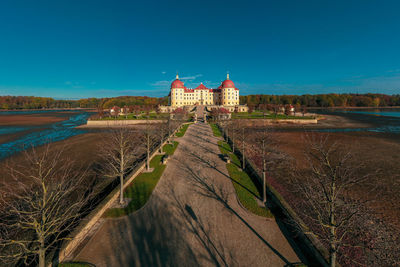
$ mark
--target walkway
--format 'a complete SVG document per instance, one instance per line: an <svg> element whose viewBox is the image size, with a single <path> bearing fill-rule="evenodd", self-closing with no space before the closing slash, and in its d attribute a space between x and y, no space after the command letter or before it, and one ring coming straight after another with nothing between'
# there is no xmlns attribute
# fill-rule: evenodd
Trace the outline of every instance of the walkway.
<svg viewBox="0 0 400 267"><path fill-rule="evenodd" d="M273 219L267 219L251 214L239 205L231 182L228 177L225 164L218 156L217 138L213 136L209 124L199 123L190 126L171 159L149 201L142 209L126 217L106 220L75 260L86 261L99 266L284 266L286 261L299 262L297 257Z"/></svg>

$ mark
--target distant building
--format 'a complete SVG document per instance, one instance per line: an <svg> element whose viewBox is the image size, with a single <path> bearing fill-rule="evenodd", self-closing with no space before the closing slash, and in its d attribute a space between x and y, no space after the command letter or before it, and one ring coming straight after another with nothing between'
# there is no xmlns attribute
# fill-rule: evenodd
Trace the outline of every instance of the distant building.
<svg viewBox="0 0 400 267"><path fill-rule="evenodd" d="M169 105L173 108L187 106L199 105L216 106L229 106L234 107L239 105L239 89L235 87L234 83L229 79L229 74L227 74L227 79L221 83L219 87L215 89L208 88L201 83L200 85L193 89L186 87L183 82L179 80L179 76L176 74L176 79L172 82L169 97Z"/></svg>
<svg viewBox="0 0 400 267"><path fill-rule="evenodd" d="M119 115L120 111L120 108L117 106L113 106L110 110L110 114L113 116L115 116Z"/></svg>

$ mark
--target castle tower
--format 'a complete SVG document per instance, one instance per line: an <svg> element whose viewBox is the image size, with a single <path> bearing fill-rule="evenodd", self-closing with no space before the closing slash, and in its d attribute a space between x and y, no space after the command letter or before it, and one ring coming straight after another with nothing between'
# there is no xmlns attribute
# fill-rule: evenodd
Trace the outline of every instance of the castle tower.
<svg viewBox="0 0 400 267"><path fill-rule="evenodd" d="M229 79L229 73L227 73L227 78L226 80L222 82L221 95L221 104L224 106L230 106L239 105L238 96L237 90L238 91L235 87L234 83Z"/></svg>
<svg viewBox="0 0 400 267"><path fill-rule="evenodd" d="M179 80L179 76L177 73L176 78L172 83L171 86L171 94L170 99L171 99L170 103L172 107L181 106L183 105L184 93L184 86L183 82Z"/></svg>

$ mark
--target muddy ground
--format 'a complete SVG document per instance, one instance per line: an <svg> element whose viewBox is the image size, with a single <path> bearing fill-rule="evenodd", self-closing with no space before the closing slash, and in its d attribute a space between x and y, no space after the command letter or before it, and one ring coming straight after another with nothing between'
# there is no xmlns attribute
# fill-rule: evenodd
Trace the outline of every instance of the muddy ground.
<svg viewBox="0 0 400 267"><path fill-rule="evenodd" d="M364 172L374 174L372 179L369 183L359 188L359 195L366 194L364 198L375 198L376 201L371 205L375 208L378 213L383 213L391 222L395 224L400 228L400 157L400 140L399 135L383 133L352 132L350 133L335 133L323 134L319 133L316 135L329 135L330 140L339 142L353 153L355 160L361 165L363 165ZM306 161L304 156L304 152L307 148L307 142L302 132L280 132L273 134L278 143L278 147L296 160L297 164L301 166L306 166ZM368 195L372 185L377 187L378 195Z"/></svg>
<svg viewBox="0 0 400 267"><path fill-rule="evenodd" d="M8 115L0 113L0 127L3 126L35 126L49 124L65 120L73 113L71 112L47 112L49 113L24 114L18 115L20 114L8 114Z"/></svg>

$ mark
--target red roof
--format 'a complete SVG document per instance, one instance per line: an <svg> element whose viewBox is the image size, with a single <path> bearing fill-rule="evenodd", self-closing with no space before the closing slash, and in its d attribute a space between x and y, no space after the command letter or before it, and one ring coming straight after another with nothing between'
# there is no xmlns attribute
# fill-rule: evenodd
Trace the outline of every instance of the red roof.
<svg viewBox="0 0 400 267"><path fill-rule="evenodd" d="M193 93L195 89L196 90L209 90L209 92L221 92L221 89L226 88L233 88L236 90L238 90L235 86L234 84L229 78L222 82L220 86L218 88L214 89L208 88L201 83L201 84L194 89L190 89L185 87L183 82L178 79L178 75L177 78L177 79L173 81L171 85L171 89L174 88L180 88L184 89L184 92L187 93Z"/></svg>
<svg viewBox="0 0 400 267"><path fill-rule="evenodd" d="M197 87L194 89L205 90L209 88L205 87L202 83Z"/></svg>
<svg viewBox="0 0 400 267"><path fill-rule="evenodd" d="M228 80L223 81L222 86L224 88L235 88L234 83L230 80L226 79Z"/></svg>
<svg viewBox="0 0 400 267"><path fill-rule="evenodd" d="M171 88L185 88L184 84L183 83L183 82L178 79L177 79L173 81L171 85Z"/></svg>

